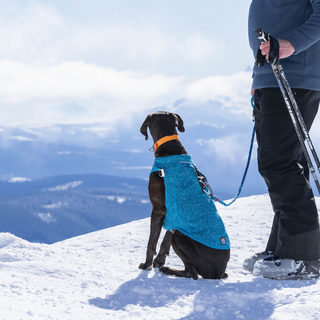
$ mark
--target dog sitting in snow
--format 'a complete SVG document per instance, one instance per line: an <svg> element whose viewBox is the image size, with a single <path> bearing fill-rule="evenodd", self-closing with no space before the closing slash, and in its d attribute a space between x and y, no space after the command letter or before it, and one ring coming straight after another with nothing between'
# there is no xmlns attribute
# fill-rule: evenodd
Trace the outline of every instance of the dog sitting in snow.
<svg viewBox="0 0 320 320"><path fill-rule="evenodd" d="M147 127L154 141L155 162L150 174L148 187L150 200L153 207L152 211L150 232L145 262L140 264L139 268L145 270L149 269L153 266L159 268L160 272L169 275L198 279L198 275L210 279L219 279L229 277L225 272L230 256L230 242L223 223L210 196L204 191L199 182L199 173L196 169L191 157L182 145L179 139L176 128L181 132L185 131L183 122L179 115L167 112L157 112L148 115L141 127L140 132L148 139ZM176 254L180 257L184 264L186 270L177 270L164 266L166 257L169 253L171 245ZM153 261L162 226L167 231L161 244L159 253Z"/></svg>

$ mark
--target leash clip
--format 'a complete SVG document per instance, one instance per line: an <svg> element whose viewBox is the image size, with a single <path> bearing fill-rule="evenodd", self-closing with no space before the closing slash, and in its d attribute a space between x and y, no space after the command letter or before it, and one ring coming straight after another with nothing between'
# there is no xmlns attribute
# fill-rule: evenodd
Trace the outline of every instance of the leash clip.
<svg viewBox="0 0 320 320"><path fill-rule="evenodd" d="M159 176L163 178L165 175L164 169L160 169L159 172Z"/></svg>
<svg viewBox="0 0 320 320"><path fill-rule="evenodd" d="M160 169L156 171L152 171L155 172L159 177L163 178L165 176L165 172L164 169Z"/></svg>

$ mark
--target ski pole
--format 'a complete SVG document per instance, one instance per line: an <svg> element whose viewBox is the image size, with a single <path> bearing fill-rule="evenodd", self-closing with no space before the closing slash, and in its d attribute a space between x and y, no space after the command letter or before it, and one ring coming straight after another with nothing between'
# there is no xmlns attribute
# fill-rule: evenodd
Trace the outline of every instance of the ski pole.
<svg viewBox="0 0 320 320"><path fill-rule="evenodd" d="M306 146L305 143L306 140L310 149L319 172L320 172L320 162L310 137L308 131L301 113L293 94L284 72L283 68L279 62L279 45L277 40L273 38L267 33L265 33L262 29L258 29L255 31L261 43L265 42L270 40L270 48L269 61L279 86L291 118L300 143L303 151L306 158L309 169L313 177L319 193L320 195L320 185L313 165ZM262 67L266 59L262 57L258 52L257 61L257 66Z"/></svg>

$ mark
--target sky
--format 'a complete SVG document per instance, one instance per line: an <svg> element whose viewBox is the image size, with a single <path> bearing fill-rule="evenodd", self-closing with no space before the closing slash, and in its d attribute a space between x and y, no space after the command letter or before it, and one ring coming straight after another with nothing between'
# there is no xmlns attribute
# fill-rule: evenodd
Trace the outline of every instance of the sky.
<svg viewBox="0 0 320 320"><path fill-rule="evenodd" d="M137 0L133 1L125 0L112 1L106 0L81 1L44 0L40 1L0 0L0 35L2 43L0 50L0 125L49 125L57 123L76 123L112 121L115 117L172 103L182 98L203 102L209 99L217 99L237 93L234 102L248 98L253 57L248 45L247 32L247 18L250 1L231 1L203 0L199 2L187 0L163 1Z"/></svg>
<svg viewBox="0 0 320 320"><path fill-rule="evenodd" d="M97 133L116 131L120 122L132 127L138 132L142 121L149 112L161 110L175 111L177 105L181 106L179 113L183 111L184 106L194 106L203 117L202 122L206 122L205 114L212 112L212 101L221 105L221 112L234 122L233 128L241 127L245 118L251 129L251 113L250 94L252 67L255 59L249 47L247 31L248 12L251 0L234 1L204 0L200 1L182 0L169 1L139 0L94 0L90 1L74 0L0 0L0 127L32 128L39 127L49 128L61 124L89 124ZM214 143L218 154L230 154L236 163L232 150L237 150L235 145L239 140L239 147L247 151L249 138L244 141L240 139L240 135L229 132L221 144ZM320 117L316 118L311 133L316 149L320 149Z"/></svg>

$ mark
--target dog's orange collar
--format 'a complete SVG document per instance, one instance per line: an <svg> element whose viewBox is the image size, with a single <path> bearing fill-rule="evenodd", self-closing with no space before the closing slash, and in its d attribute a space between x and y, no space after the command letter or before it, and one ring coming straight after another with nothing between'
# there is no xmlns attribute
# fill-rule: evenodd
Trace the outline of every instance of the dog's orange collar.
<svg viewBox="0 0 320 320"><path fill-rule="evenodd" d="M160 139L155 143L154 144L154 151L155 151L163 144L169 141L175 140L179 140L179 138L177 134L169 136L166 136Z"/></svg>

